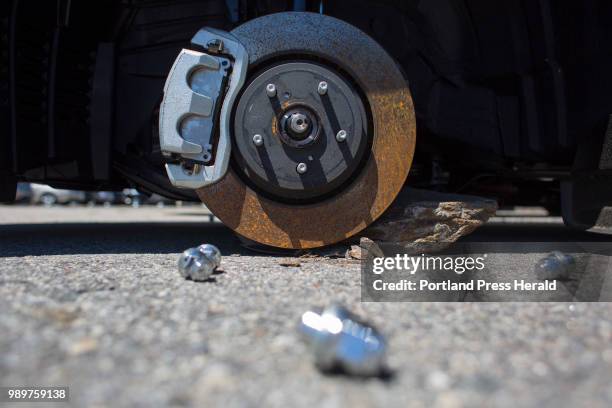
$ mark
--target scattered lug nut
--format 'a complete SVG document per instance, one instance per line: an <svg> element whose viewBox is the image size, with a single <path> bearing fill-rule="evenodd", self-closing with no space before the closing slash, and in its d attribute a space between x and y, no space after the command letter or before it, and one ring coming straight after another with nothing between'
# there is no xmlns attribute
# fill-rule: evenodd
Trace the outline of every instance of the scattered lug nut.
<svg viewBox="0 0 612 408"><path fill-rule="evenodd" d="M539 280L566 280L569 278L572 271L575 266L575 260L573 256L568 254L565 254L559 251L554 251L539 261L534 268L536 276Z"/></svg>
<svg viewBox="0 0 612 408"><path fill-rule="evenodd" d="M184 278L193 280L194 281L205 281L209 279L215 270L215 269L219 267L221 262L221 254L218 248L210 244L203 244L196 248L190 248L184 251L179 258L178 263L178 268L179 272Z"/></svg>
<svg viewBox="0 0 612 408"><path fill-rule="evenodd" d="M205 256L213 261L215 265L215 269L219 267L221 263L221 253L219 249L215 246L211 244L203 244L198 247L199 251L203 253Z"/></svg>
<svg viewBox="0 0 612 408"><path fill-rule="evenodd" d="M337 369L349 375L360 376L379 376L385 373L386 340L376 329L358 318L346 309L340 306L335 305L326 308L320 313L313 311L308 311L303 314L300 322L299 329L314 354L315 364L322 372L332 372Z"/></svg>

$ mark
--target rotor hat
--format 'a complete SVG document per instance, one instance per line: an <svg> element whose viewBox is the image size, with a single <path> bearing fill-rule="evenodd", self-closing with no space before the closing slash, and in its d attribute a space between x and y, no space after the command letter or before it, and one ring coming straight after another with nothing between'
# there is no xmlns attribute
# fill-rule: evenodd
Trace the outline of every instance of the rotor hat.
<svg viewBox="0 0 612 408"><path fill-rule="evenodd" d="M348 80L332 69L313 62L290 62L275 64L256 75L247 84L236 107L234 118L235 168L250 187L271 199L281 202L312 202L323 197L331 197L340 192L353 175L358 171L371 140L368 136L368 116L365 105ZM336 141L336 134L343 129L348 129L352 135L351 139L341 144ZM260 134L268 142L261 146L253 146L253 134ZM328 85L327 95L319 95L317 86L324 80ZM270 98L265 90L270 84L274 84L278 97Z"/></svg>

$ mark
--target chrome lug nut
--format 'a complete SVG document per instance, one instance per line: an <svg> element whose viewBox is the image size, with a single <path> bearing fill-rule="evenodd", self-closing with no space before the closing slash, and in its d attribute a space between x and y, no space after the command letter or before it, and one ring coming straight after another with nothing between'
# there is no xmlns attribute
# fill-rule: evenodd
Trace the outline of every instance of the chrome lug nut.
<svg viewBox="0 0 612 408"><path fill-rule="evenodd" d="M321 81L318 86L318 92L320 95L324 95L327 94L328 88L328 86L327 82L323 81Z"/></svg>
<svg viewBox="0 0 612 408"><path fill-rule="evenodd" d="M536 264L534 269L536 276L539 280L567 280L570 276L575 266L575 260L573 256L559 251L554 251L542 259Z"/></svg>
<svg viewBox="0 0 612 408"><path fill-rule="evenodd" d="M259 147L263 145L264 144L264 140L262 135L258 134L255 134L253 137L253 141L254 145Z"/></svg>
<svg viewBox="0 0 612 408"><path fill-rule="evenodd" d="M193 280L194 281L204 281L208 280L215 270L220 266L221 258L220 251L215 246L208 244L204 244L197 248L191 248L184 251L179 258L178 263L178 268L179 272L184 278Z"/></svg>
<svg viewBox="0 0 612 408"><path fill-rule="evenodd" d="M211 244L203 244L198 247L198 249L202 254L213 262L215 269L219 267L221 263L221 253L219 249L215 246Z"/></svg>
<svg viewBox="0 0 612 408"><path fill-rule="evenodd" d="M316 366L323 371L329 371L339 368L347 374L359 376L374 376L383 374L386 368L385 361L387 347L385 338L372 326L360 320L346 309L340 306L329 306L321 312L309 311L303 314L299 326L299 331L313 352Z"/></svg>
<svg viewBox="0 0 612 408"><path fill-rule="evenodd" d="M306 164L307 163L299 163L296 168L297 173L301 174L305 174L306 173L308 168Z"/></svg>
<svg viewBox="0 0 612 408"><path fill-rule="evenodd" d="M277 90L275 85L271 83L266 86L266 92L268 97L271 98L275 97L277 94Z"/></svg>
<svg viewBox="0 0 612 408"><path fill-rule="evenodd" d="M339 142L344 142L347 138L347 133L345 130L341 130L337 133L336 138L336 140Z"/></svg>

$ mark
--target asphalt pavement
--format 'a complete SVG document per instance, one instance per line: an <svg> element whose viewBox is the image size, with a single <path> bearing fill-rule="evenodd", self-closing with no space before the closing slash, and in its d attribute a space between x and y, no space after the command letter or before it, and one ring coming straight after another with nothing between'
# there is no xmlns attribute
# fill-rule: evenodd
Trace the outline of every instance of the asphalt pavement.
<svg viewBox="0 0 612 408"><path fill-rule="evenodd" d="M244 248L230 230L211 220L203 207L163 208L98 208L76 207L43 208L2 206L0 214L0 386L59 385L70 386L70 407L138 406L207 406L242 407L279 406L517 407L612 406L612 308L609 303L361 303L359 261L314 255L287 260L288 254L263 255ZM295 331L299 316L311 306L323 306L333 302L340 302L375 324L389 338L389 377L364 379L322 374L313 367L311 355ZM557 222L512 222L500 217L468 238L474 241L531 241L542 240L609 242L610 237L569 231ZM177 256L183 249L204 242L217 244L224 255L221 269L208 283L183 280L176 271Z"/></svg>

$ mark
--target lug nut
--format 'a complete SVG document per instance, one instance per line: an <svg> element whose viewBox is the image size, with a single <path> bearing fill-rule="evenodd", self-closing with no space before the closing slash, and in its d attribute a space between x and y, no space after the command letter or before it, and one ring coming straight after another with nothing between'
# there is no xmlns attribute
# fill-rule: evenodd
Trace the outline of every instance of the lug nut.
<svg viewBox="0 0 612 408"><path fill-rule="evenodd" d="M296 168L297 173L301 174L305 174L306 173L308 168L306 164L307 163L299 163Z"/></svg>
<svg viewBox="0 0 612 408"><path fill-rule="evenodd" d="M258 134L255 134L253 137L253 141L254 145L259 147L263 145L264 144L264 140L262 135Z"/></svg>
<svg viewBox="0 0 612 408"><path fill-rule="evenodd" d="M215 269L219 267L221 262L221 254L218 248L213 245L208 244L204 244L196 248L191 248L184 251L179 258L178 263L178 268L179 272L184 278L193 280L194 281L204 281L208 280L215 270Z"/></svg>
<svg viewBox="0 0 612 408"><path fill-rule="evenodd" d="M539 280L566 280L570 278L572 272L576 266L576 262L573 256L559 251L554 251L548 255L537 263L534 269L536 276Z"/></svg>
<svg viewBox="0 0 612 408"><path fill-rule="evenodd" d="M203 244L198 247L198 249L203 255L214 262L215 268L219 267L221 263L221 253L219 249L215 246L211 244Z"/></svg>
<svg viewBox="0 0 612 408"><path fill-rule="evenodd" d="M275 97L277 94L277 90L275 85L271 83L266 86L266 92L268 97L271 98Z"/></svg>
<svg viewBox="0 0 612 408"><path fill-rule="evenodd" d="M331 371L337 368L341 369L347 374L359 376L374 376L383 374L385 370L386 342L384 338L375 328L359 319L343 307L334 305L326 308L323 312L309 311L303 314L299 326L299 331L313 352L316 366L323 371Z"/></svg>
<svg viewBox="0 0 612 408"><path fill-rule="evenodd" d="M337 133L336 138L336 140L339 142L344 142L347 138L347 133L345 130L341 130Z"/></svg>
<svg viewBox="0 0 612 408"><path fill-rule="evenodd" d="M324 95L327 94L328 88L328 86L327 82L323 81L321 81L318 86L318 92L320 95Z"/></svg>

